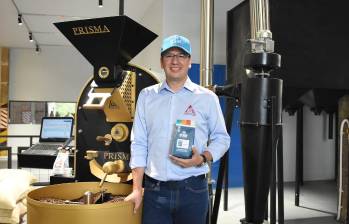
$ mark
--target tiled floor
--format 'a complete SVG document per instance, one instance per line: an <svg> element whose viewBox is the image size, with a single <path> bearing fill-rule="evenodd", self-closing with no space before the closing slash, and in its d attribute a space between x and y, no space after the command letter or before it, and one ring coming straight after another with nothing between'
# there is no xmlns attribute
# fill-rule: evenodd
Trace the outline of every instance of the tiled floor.
<svg viewBox="0 0 349 224"><path fill-rule="evenodd" d="M335 221L335 217L337 210L337 196L336 183L333 181L318 181L314 182L306 182L301 188L300 203L300 207L294 206L294 184L285 184L284 199L284 204L285 224L331 224L338 223ZM240 219L243 218L245 213L244 208L244 203L243 188L233 188L229 190L228 199L229 197L228 206L228 211L223 211L223 200L221 203L217 224L240 224Z"/></svg>

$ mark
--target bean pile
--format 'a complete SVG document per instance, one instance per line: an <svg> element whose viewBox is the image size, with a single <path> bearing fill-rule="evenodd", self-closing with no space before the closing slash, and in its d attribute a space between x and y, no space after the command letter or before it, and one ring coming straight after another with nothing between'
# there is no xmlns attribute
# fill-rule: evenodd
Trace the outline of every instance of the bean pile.
<svg viewBox="0 0 349 224"><path fill-rule="evenodd" d="M51 204L70 204L83 205L84 203L82 199L80 198L76 200L70 200L72 201L62 199L52 198L42 198L38 200L41 202ZM106 201L102 203L113 203L122 202L125 198L127 196L121 195L111 195Z"/></svg>

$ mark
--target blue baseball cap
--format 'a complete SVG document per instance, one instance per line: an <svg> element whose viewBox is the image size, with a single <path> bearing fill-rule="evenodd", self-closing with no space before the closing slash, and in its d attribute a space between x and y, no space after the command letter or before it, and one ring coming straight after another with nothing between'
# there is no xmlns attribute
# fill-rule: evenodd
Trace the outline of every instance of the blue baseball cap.
<svg viewBox="0 0 349 224"><path fill-rule="evenodd" d="M186 38L182 36L178 35L173 35L164 39L162 45L161 50L161 54L167 50L171 48L176 47L181 49L188 54L191 55L191 48L190 41Z"/></svg>

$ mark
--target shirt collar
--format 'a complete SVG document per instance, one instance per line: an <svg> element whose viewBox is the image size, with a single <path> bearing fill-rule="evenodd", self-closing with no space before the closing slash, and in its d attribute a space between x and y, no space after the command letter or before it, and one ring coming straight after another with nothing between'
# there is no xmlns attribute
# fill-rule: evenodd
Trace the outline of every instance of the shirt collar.
<svg viewBox="0 0 349 224"><path fill-rule="evenodd" d="M183 86L185 88L192 92L195 90L195 84L191 81L189 77L187 77L187 79ZM161 84L159 88L159 92L163 90L164 89L165 89L172 92L172 91L168 85L165 79Z"/></svg>

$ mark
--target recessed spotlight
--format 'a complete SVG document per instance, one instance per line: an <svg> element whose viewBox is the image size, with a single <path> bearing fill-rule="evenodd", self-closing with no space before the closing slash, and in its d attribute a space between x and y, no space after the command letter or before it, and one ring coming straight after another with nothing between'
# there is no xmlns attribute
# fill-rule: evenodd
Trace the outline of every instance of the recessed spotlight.
<svg viewBox="0 0 349 224"><path fill-rule="evenodd" d="M36 53L40 53L40 49L38 43L36 46L35 52L36 50Z"/></svg>
<svg viewBox="0 0 349 224"><path fill-rule="evenodd" d="M29 41L31 42L35 41L33 39L32 32L29 32Z"/></svg>
<svg viewBox="0 0 349 224"><path fill-rule="evenodd" d="M22 19L22 15L20 14L18 14L18 25L22 25L23 24Z"/></svg>

